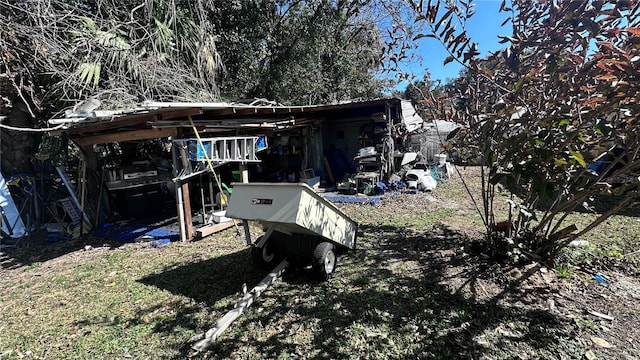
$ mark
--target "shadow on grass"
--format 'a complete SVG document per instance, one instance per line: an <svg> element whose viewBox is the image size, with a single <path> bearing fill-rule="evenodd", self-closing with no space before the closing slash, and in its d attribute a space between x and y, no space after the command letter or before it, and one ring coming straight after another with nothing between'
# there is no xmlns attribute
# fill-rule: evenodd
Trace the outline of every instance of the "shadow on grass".
<svg viewBox="0 0 640 360"><path fill-rule="evenodd" d="M157 273L138 279L138 283L169 292L175 296L166 301L146 298L132 313L123 313L116 310L109 316L100 315L74 323L74 326L84 329L99 327L105 331L129 337L138 336L136 332L142 329L142 336L148 337L148 334L161 335L151 337L152 342L162 341L148 346L162 346L161 358L166 358L174 354L176 359L185 359L192 351L187 343L191 336L212 326L215 320L231 309L228 301L235 302L241 295L242 284L246 284L250 287L264 277L264 272L254 269L251 263L249 252L244 250L201 261L166 268ZM121 353L109 353L114 350L107 344L97 344L88 357L94 355L99 358L121 356ZM126 339L132 343L147 341L139 339ZM114 335L113 341L117 341L119 335ZM184 299L177 296L189 298Z"/></svg>
<svg viewBox="0 0 640 360"><path fill-rule="evenodd" d="M18 269L25 266L29 266L35 263L44 262L84 249L87 246L94 248L102 247L117 248L125 244L124 243L109 239L98 238L88 235L75 239L64 240L54 243L46 243L46 231L43 236L33 237L26 243L17 248L3 249L0 253L0 269L7 270Z"/></svg>
<svg viewBox="0 0 640 360"><path fill-rule="evenodd" d="M461 288L477 289L476 282L496 280L496 265L463 251L467 238L442 226L431 231L417 233L389 226L362 226L361 248L341 257L339 270L334 279L325 283L312 283L307 271L288 273L281 282L267 292L202 356L221 359L242 356L272 358L283 356L314 358L480 358L508 343L512 350L521 346L534 352L544 349L562 348L569 339L566 323L545 310L516 305L520 298L530 295L508 287L497 295L479 294ZM185 265L139 281L185 296L212 307L219 301L238 292L238 287L244 282L250 287L261 279L264 273L252 271L246 255L241 252L198 263ZM174 322L164 324L156 330L170 332L173 326L192 327L194 332L202 329L178 316ZM510 330L507 324L520 324ZM194 310L185 308L178 313L184 313Z"/></svg>
<svg viewBox="0 0 640 360"><path fill-rule="evenodd" d="M138 280L138 282L190 298L197 302L212 306L221 299L234 294L239 294L244 283L250 288L264 277L264 272L255 269L250 260L248 249L241 251L209 259L204 261L183 265L168 269L160 273L151 275Z"/></svg>
<svg viewBox="0 0 640 360"><path fill-rule="evenodd" d="M4 249L0 252L0 269L11 270L39 262L43 262L83 249L87 246L94 248L101 247L107 247L113 249L135 241L137 237L160 230L172 234L165 236L173 241L178 240L177 230L178 232L177 218L149 217L128 222L124 225L113 225L96 229L78 238L64 238L54 242L49 239L47 231L43 229L32 234L27 238L21 240L16 247L11 247Z"/></svg>
<svg viewBox="0 0 640 360"><path fill-rule="evenodd" d="M589 210L582 206L578 206L573 210L580 213L587 213L604 214L618 204L624 199L622 196L598 194L592 196L593 200L590 200L591 207ZM637 206L633 207L627 207L617 212L616 215L619 215L629 217L640 217L640 207Z"/></svg>
<svg viewBox="0 0 640 360"><path fill-rule="evenodd" d="M594 214L601 215L608 212L625 199L625 195L618 195L594 192L588 196L586 203L588 208L580 204L569 210L571 212L575 212L585 214ZM629 217L640 217L640 206L636 206L632 207L627 207L620 210L614 214ZM554 199L550 198L542 199L536 204L535 209L543 212L548 210L551 206ZM522 198L525 196L524 191L521 189L514 188L509 186L503 181L501 183L505 189Z"/></svg>

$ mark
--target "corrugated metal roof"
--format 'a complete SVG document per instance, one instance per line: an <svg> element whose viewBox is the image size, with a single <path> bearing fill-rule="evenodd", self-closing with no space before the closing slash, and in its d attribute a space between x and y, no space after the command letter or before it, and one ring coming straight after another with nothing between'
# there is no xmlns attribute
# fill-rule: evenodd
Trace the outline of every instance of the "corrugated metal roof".
<svg viewBox="0 0 640 360"><path fill-rule="evenodd" d="M62 129L50 132L55 135L66 133L71 140L86 137L103 136L97 139L103 139L105 134L111 134L157 128L190 128L192 121L200 131L207 129L212 132L230 132L241 129L245 131L251 129L260 130L266 127L301 126L309 123L331 119L360 119L368 117L375 113L383 113L390 109L395 109L389 114L394 122L403 122L407 131L411 132L421 126L423 121L416 113L410 102L397 99L377 99L368 101L355 101L336 104L326 104L303 106L287 106L265 101L257 101L252 104L232 102L209 102L201 103L179 102L153 102L149 101L138 104L135 108L124 110L94 109L81 106L76 107L86 112L68 112L64 118L49 119L49 124L62 125Z"/></svg>

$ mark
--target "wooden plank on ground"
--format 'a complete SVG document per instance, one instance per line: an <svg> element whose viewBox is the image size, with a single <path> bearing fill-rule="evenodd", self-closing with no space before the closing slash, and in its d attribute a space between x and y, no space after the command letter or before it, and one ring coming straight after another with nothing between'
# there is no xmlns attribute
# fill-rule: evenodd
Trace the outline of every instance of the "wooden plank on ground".
<svg viewBox="0 0 640 360"><path fill-rule="evenodd" d="M195 232L195 238L201 239L214 233L219 232L236 225L235 220L225 222L206 225L197 229Z"/></svg>

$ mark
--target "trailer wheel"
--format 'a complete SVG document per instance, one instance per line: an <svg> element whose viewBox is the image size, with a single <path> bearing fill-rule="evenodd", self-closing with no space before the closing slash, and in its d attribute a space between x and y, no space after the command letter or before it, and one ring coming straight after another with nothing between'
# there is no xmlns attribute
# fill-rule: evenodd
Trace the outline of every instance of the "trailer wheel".
<svg viewBox="0 0 640 360"><path fill-rule="evenodd" d="M263 247L258 247L254 244L251 248L251 257L254 264L262 267L267 266L273 264L276 257L276 254L272 251L270 241L267 240ZM259 243L262 237L259 237L256 241L256 243Z"/></svg>
<svg viewBox="0 0 640 360"><path fill-rule="evenodd" d="M335 270L337 262L337 257L334 251L334 244L327 242L320 242L316 247L313 255L312 262L312 269L316 276L320 281L324 281L329 280L332 276Z"/></svg>

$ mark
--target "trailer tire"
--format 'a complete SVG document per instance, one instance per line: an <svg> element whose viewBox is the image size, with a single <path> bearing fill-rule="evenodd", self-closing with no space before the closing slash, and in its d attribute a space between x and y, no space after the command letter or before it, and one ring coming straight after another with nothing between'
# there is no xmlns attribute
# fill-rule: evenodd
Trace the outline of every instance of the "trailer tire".
<svg viewBox="0 0 640 360"><path fill-rule="evenodd" d="M266 267L271 265L275 263L276 257L276 253L272 252L272 247L268 239L263 246L264 247L259 247L254 244L251 248L251 257L254 264L261 267ZM259 243L262 237L260 237L256 240L256 244Z"/></svg>
<svg viewBox="0 0 640 360"><path fill-rule="evenodd" d="M327 281L333 276L337 263L337 257L334 250L334 244L327 242L321 242L315 248L312 260L312 270L319 281Z"/></svg>

